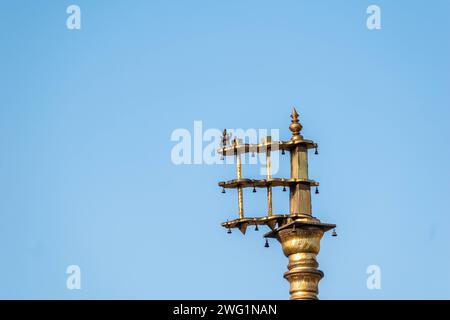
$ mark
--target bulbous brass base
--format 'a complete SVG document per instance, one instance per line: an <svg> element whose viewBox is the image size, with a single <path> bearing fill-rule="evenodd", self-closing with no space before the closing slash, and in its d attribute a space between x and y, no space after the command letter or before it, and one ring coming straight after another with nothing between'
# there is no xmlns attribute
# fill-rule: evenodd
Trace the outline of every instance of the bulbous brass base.
<svg viewBox="0 0 450 320"><path fill-rule="evenodd" d="M284 254L289 258L288 271L283 275L290 282L290 299L295 300L313 300L318 299L319 290L318 285L324 274L318 268L318 263L316 257L320 250L320 241L324 233L324 228L312 226L298 225L294 222L291 227L274 230L274 235L281 244Z"/></svg>

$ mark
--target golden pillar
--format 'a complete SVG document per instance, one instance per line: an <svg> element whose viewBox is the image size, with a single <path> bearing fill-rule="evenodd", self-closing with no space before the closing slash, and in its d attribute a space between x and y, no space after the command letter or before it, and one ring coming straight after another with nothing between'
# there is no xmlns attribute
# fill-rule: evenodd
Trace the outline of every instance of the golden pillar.
<svg viewBox="0 0 450 320"><path fill-rule="evenodd" d="M311 195L311 188L316 187L315 193L318 193L318 182L308 179L308 149L314 149L317 155L317 144L309 140L305 140L300 133L303 126L299 122L297 112L294 107L291 116L292 120L289 128L292 132L291 140L275 142L268 136L259 145L238 143L234 140L231 146L227 141L227 135L225 130L222 147L218 150L223 156L234 155L238 158L238 174L236 180L220 182L219 184L223 189L234 188L238 190L239 208L239 218L221 224L231 232L231 228L238 228L244 235L248 225L256 225L256 231L259 225L266 225L272 230L264 235L268 247L267 238L275 238L280 242L284 253L289 260L288 269L284 276L290 284L290 298L294 300L318 299L318 285L324 274L318 268L317 255L320 250L320 241L325 232L336 227L334 224L327 224L312 216ZM242 211L242 188L251 187L255 193L257 188L267 188L268 212L266 216L244 218ZM266 179L261 180L255 179L246 179L242 178L240 155L245 152L266 152ZM279 178L272 178L270 169L271 151L290 152L291 175L289 179ZM272 214L272 187L283 187L283 192L289 186L289 214ZM332 235L336 236L335 230Z"/></svg>

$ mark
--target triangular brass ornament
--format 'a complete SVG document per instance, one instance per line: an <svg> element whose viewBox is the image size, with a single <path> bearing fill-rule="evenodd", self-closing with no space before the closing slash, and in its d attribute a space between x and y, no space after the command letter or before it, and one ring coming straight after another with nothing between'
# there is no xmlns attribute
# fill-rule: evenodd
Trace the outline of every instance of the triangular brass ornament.
<svg viewBox="0 0 450 320"><path fill-rule="evenodd" d="M247 228L248 224L247 223L243 223L239 225L239 230L241 231L243 235L245 235Z"/></svg>

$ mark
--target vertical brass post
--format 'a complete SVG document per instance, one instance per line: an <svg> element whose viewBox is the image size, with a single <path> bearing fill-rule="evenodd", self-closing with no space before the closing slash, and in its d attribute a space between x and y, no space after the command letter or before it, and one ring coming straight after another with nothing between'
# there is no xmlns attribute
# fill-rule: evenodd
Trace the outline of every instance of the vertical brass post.
<svg viewBox="0 0 450 320"><path fill-rule="evenodd" d="M312 214L311 205L310 185L296 183L290 189L290 214L305 214L310 215ZM291 150L290 163L291 161L291 179L301 179L308 180L308 150L305 146L297 145ZM292 121L290 128L293 133L291 140L296 141L302 140L303 138L300 134L302 126L299 122L297 113L294 107L291 115Z"/></svg>
<svg viewBox="0 0 450 320"><path fill-rule="evenodd" d="M318 284L323 275L322 271L318 270L318 265L316 257L320 249L320 241L324 232L320 227L303 227L301 223L295 229L296 223L300 223L294 219L289 219L289 223L293 224L293 228L285 229L281 228L276 231L276 237L281 244L285 255L289 258L288 270L284 276L290 282L290 299L297 300L314 299L318 299ZM305 214L312 217L310 190L310 186L305 184L297 183L290 188L290 214ZM308 180L308 160L307 147L297 144L291 151L291 179L295 179ZM294 107L291 115L292 121L289 129L293 132L291 140L296 143L304 139L300 133L302 126L299 122L297 112Z"/></svg>
<svg viewBox="0 0 450 320"><path fill-rule="evenodd" d="M267 136L264 141L266 145L266 178L267 180L271 179L271 149L270 144L272 140L271 136ZM272 216L273 212L272 199L272 186L268 185L267 188L267 198L268 212L268 216Z"/></svg>
<svg viewBox="0 0 450 320"><path fill-rule="evenodd" d="M290 214L304 214L311 215L312 213L311 202L311 198L310 185L297 183L290 188ZM299 179L308 180L308 152L306 147L299 145L292 149L291 154L291 179Z"/></svg>
<svg viewBox="0 0 450 320"><path fill-rule="evenodd" d="M235 150L236 164L237 178L238 180L242 179L242 166L240 153L237 151L237 147L240 142L236 137L233 141L234 149ZM242 187L238 187L237 189L238 195L238 201L239 217L240 219L244 218L243 199L243 192Z"/></svg>

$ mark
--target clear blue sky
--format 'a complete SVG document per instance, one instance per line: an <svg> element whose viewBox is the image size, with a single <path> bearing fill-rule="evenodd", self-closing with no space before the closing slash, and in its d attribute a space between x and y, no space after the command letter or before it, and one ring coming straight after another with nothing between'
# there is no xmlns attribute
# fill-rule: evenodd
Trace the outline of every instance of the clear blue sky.
<svg viewBox="0 0 450 320"><path fill-rule="evenodd" d="M226 235L219 222L236 216L236 197L233 193L221 194L216 181L234 177L234 168L215 165L174 165L170 159L172 131L178 128L193 129L194 120L202 120L205 128L279 128L282 138L289 139L289 115L292 104L297 106L304 127L303 135L320 143L320 155L310 157L310 177L321 182L321 194L313 197L314 216L338 225L338 237L325 236L318 259L325 276L320 285L322 299L450 298L450 152L449 148L450 128L450 3L446 1L232 1L1 1L0 17L0 298L78 298L287 299L289 286L282 276L288 262L275 242L266 250L260 233ZM366 7L377 3L382 9L382 30L370 31L366 28ZM66 29L66 9L71 3L81 6L82 30ZM366 268L374 263L382 269L381 291L366 289ZM66 289L66 266L74 264L81 266L81 291ZM266 210L262 193L244 198L252 210ZM286 209L287 194L276 193L275 210Z"/></svg>

